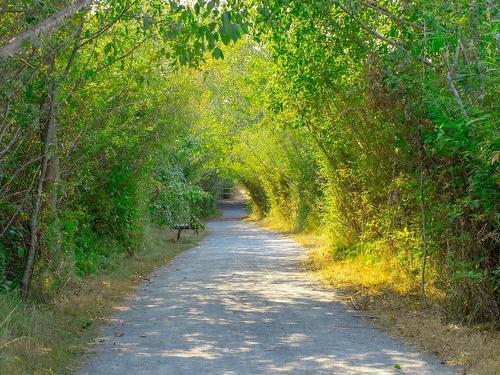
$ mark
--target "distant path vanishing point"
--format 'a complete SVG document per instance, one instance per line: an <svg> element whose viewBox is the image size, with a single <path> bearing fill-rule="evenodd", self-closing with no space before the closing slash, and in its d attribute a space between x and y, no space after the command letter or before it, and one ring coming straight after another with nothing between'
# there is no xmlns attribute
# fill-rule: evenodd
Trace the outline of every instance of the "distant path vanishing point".
<svg viewBox="0 0 500 375"><path fill-rule="evenodd" d="M455 370L441 364L434 358L420 354L400 341L373 327L358 313L341 304L334 291L324 288L298 267L305 251L293 241L282 235L273 233L241 220L246 215L242 202L223 202L224 216L208 224L209 234L197 247L180 255L166 267L154 273L150 283L142 285L126 310L116 315L111 324L103 329L102 333L106 338L80 370L79 375L140 375L265 374L456 374Z"/></svg>

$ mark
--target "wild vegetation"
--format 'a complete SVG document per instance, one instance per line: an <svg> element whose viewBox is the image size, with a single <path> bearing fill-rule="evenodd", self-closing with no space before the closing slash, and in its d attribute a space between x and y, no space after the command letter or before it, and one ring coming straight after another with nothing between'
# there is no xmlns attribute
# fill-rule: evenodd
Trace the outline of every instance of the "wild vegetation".
<svg viewBox="0 0 500 375"><path fill-rule="evenodd" d="M449 319L465 322L499 322L499 194L498 45L494 37L498 22L498 9L488 2L438 3L329 2L257 1L243 3L252 21L251 35L259 42L228 52L232 60L204 74L204 85L213 92L209 110L232 136L230 171L250 192L255 210L261 214L280 220L295 230L319 229L326 237L323 257L329 259L355 259L374 267L382 267L398 275L392 282L397 289L404 280L408 292L419 289L423 299L429 294L445 302ZM222 77L229 77L229 87Z"/></svg>
<svg viewBox="0 0 500 375"><path fill-rule="evenodd" d="M249 193L254 213L278 221L290 230L321 233L322 248L313 260L320 267L339 261L356 263L367 269L384 270L386 285L404 293L420 293L424 305L440 301L449 320L498 326L500 314L500 182L499 7L490 0L458 1L251 0L147 1L138 0L20 1L0 3L0 270L0 286L5 298L21 293L29 302L48 303L62 293L70 280L83 279L100 272L120 257L130 257L147 247L145 234L152 226L188 222L201 228L200 220L212 211L214 199L225 180L240 183Z"/></svg>

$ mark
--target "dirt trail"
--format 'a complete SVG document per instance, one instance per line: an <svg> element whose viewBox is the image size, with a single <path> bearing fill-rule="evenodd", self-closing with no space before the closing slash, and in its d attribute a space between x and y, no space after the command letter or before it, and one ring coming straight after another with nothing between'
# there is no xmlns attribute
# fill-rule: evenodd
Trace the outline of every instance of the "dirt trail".
<svg viewBox="0 0 500 375"><path fill-rule="evenodd" d="M150 283L143 285L124 311L115 316L112 324L103 330L104 341L80 371L78 375L149 374L154 375L251 374L456 374L454 370L442 365L434 358L419 354L398 340L374 328L356 312L347 310L332 291L323 288L297 267L304 251L292 240L242 221L244 211L241 204L233 202L224 204L224 217L209 223L209 234L199 246L178 256L170 265L154 274Z"/></svg>

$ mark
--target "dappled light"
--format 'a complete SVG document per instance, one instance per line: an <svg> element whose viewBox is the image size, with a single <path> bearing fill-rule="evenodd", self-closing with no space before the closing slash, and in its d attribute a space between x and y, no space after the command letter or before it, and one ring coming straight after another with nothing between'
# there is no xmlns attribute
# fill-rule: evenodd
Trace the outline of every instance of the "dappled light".
<svg viewBox="0 0 500 375"><path fill-rule="evenodd" d="M0 367L1 375L73 373L82 352L98 343L97 327L112 318L115 330L107 332L100 363L92 362L89 372L217 374L290 373L430 373L450 370L417 354L366 324L360 310L386 332L411 342L420 351L436 355L443 363L477 375L500 373L500 157L499 32L500 6L493 0L419 0L5 0L0 2ZM123 299L139 282L145 283L127 306ZM186 249L169 269L160 268ZM322 286L305 277L311 270ZM305 251L283 235L303 244ZM158 268L154 281L148 274Z"/></svg>
<svg viewBox="0 0 500 375"><path fill-rule="evenodd" d="M105 329L105 344L97 349L97 354L79 374L103 374L130 371L136 374L174 373L179 374L209 373L214 374L265 374L272 373L319 374L323 373L362 374L390 373L398 363L406 373L433 374L437 369L443 374L449 372L443 367L435 367L434 360L415 353L405 345L370 326L358 312L347 310L335 294L316 283L299 266L305 255L301 248L289 239L236 219L244 211L231 208L222 219L210 222L208 226L209 235L199 246L181 255L167 268L155 273L152 283L141 286L138 295L130 300L128 311L118 314L110 326ZM124 336L116 337L115 332L125 332Z"/></svg>

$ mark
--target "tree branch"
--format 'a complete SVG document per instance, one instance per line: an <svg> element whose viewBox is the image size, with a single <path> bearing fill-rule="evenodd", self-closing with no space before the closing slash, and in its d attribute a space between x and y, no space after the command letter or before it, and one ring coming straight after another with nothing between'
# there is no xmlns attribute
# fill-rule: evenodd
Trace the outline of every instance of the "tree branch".
<svg viewBox="0 0 500 375"><path fill-rule="evenodd" d="M448 70L446 75L448 83L455 99L458 105L460 106L463 117L468 117L468 113L464 105L460 95L454 83L454 77L456 69L458 65L458 59L460 47L460 40L459 40L455 51L453 64L448 64Z"/></svg>
<svg viewBox="0 0 500 375"><path fill-rule="evenodd" d="M19 34L0 47L0 59L5 59L11 56L20 50L26 41L32 41L46 33L52 29L61 27L62 23L68 18L80 11L87 9L94 0L76 0L74 3L60 10L31 29L23 32Z"/></svg>
<svg viewBox="0 0 500 375"><path fill-rule="evenodd" d="M362 5L366 7L370 8L383 14L395 21L399 23L407 25L407 26L423 30L422 26L411 22L399 17L387 9L376 3L371 1L367 1L365 2L361 2Z"/></svg>
<svg viewBox="0 0 500 375"><path fill-rule="evenodd" d="M354 13L343 5L340 1L336 1L335 4L349 16L366 32L378 39L409 54L409 51L402 44L387 37L376 30L370 27L365 25L358 17L356 17ZM415 56L411 56L431 67L435 67L434 63L425 57L419 55Z"/></svg>
<svg viewBox="0 0 500 375"><path fill-rule="evenodd" d="M118 16L117 16L107 24L97 31L87 39L82 42L81 43L78 47L79 48L89 43L93 40L98 37L109 29L124 16L127 11L134 5L139 1L135 0L125 6Z"/></svg>

